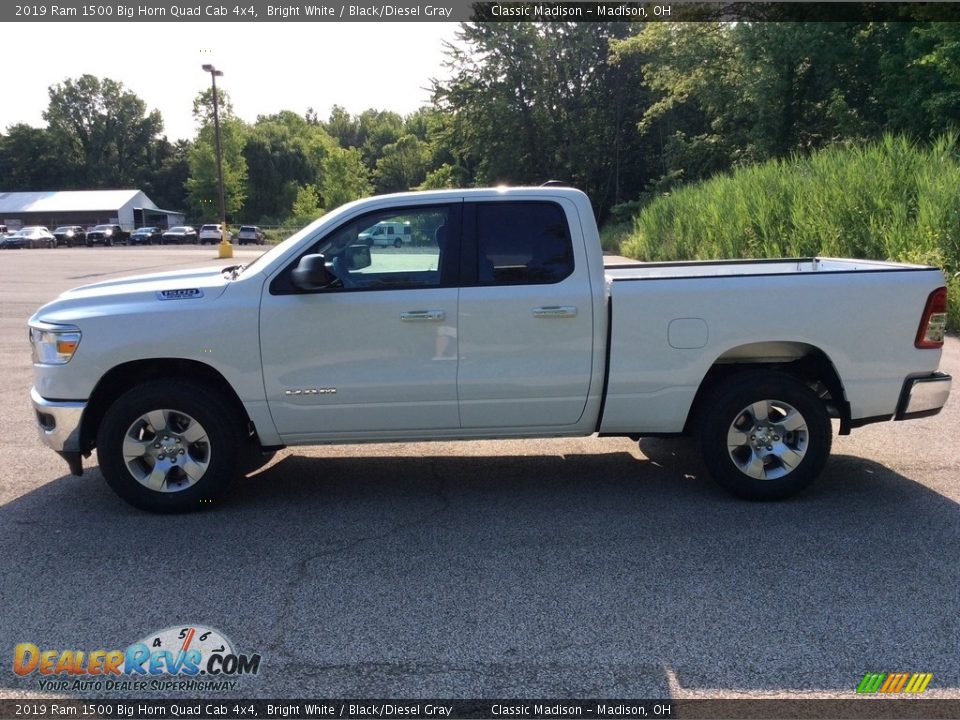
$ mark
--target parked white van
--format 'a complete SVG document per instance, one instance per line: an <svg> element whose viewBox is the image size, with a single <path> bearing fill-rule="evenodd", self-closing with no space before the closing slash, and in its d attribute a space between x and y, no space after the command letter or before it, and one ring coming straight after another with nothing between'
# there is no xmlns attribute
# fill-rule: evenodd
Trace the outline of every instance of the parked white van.
<svg viewBox="0 0 960 720"><path fill-rule="evenodd" d="M411 242L411 229L409 223L381 221L359 233L358 241L369 246L385 247L392 246L398 248Z"/></svg>

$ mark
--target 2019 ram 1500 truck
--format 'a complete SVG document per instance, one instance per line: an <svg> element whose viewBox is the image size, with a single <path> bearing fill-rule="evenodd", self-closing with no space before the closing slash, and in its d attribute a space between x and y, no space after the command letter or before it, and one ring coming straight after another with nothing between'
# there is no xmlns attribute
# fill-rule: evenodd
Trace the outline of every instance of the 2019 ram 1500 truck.
<svg viewBox="0 0 960 720"><path fill-rule="evenodd" d="M818 258L753 261L657 263L605 269L594 216L586 195L572 188L546 187L413 193L370 198L340 207L245 266L187 271L112 280L71 290L40 309L29 321L36 374L32 397L41 436L79 475L83 456L97 450L102 475L117 493L137 507L158 512L198 509L269 452L282 446L325 443L610 435L697 435L711 475L736 495L754 499L782 499L804 488L821 471L830 450L834 417L842 434L867 423L935 414L950 394L951 377L938 372L946 312L946 289L938 269L883 262ZM358 237L379 222L410 226L413 252L372 249Z"/></svg>

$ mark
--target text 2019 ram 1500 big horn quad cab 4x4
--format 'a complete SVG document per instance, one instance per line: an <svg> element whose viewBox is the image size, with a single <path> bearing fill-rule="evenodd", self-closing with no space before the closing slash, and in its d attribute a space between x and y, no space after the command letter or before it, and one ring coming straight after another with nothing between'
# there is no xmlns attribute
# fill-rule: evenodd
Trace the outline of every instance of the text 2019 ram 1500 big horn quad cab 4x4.
<svg viewBox="0 0 960 720"><path fill-rule="evenodd" d="M156 512L199 509L272 450L285 446L330 443L613 435L697 435L711 475L734 494L753 499L784 498L806 487L829 457L834 417L842 434L867 423L936 414L949 396L951 377L938 372L946 315L944 277L936 268L873 261L817 258L752 261L653 263L605 269L593 212L586 196L573 188L547 187L439 191L367 198L338 208L243 267L181 271L107 281L70 290L37 311L29 322L35 377L32 397L41 436L79 475L83 458L96 449L102 474L116 492L135 506ZM411 227L409 251L372 248L358 236L381 222ZM174 325L175 334L154 331Z"/></svg>

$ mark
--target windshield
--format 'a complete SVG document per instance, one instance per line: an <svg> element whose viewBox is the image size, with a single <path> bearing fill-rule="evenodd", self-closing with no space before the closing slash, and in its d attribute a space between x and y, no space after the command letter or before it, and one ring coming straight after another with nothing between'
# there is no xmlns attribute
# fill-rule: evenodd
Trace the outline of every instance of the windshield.
<svg viewBox="0 0 960 720"><path fill-rule="evenodd" d="M94 231L105 230L112 229L112 226L108 225L99 225L95 226Z"/></svg>

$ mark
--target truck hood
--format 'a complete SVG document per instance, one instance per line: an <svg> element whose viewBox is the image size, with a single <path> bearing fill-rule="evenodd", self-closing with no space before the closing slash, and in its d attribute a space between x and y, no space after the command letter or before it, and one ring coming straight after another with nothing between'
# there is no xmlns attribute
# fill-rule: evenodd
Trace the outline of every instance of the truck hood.
<svg viewBox="0 0 960 720"><path fill-rule="evenodd" d="M54 323L74 322L84 317L108 315L112 313L128 312L137 308L144 310L157 303L169 304L180 310L187 310L196 303L208 302L219 297L230 282L222 273L220 268L202 268L123 277L81 286L62 293L57 299L41 307L32 318Z"/></svg>

